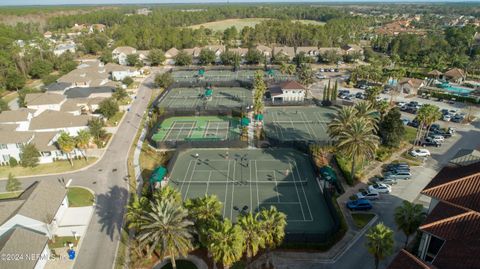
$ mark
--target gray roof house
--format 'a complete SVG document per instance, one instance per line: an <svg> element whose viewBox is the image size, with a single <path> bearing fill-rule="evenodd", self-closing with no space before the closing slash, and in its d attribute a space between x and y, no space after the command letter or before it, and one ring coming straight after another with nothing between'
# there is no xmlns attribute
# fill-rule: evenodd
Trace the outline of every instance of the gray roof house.
<svg viewBox="0 0 480 269"><path fill-rule="evenodd" d="M105 86L101 87L77 87L68 89L65 93L65 95L68 99L77 98L86 98L103 97L107 98L110 97L115 90L115 88L110 86Z"/></svg>

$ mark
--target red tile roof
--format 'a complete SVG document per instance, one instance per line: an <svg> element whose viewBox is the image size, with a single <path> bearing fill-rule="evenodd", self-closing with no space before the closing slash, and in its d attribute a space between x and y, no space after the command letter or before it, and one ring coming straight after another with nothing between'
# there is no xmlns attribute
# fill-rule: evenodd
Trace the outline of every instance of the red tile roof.
<svg viewBox="0 0 480 269"><path fill-rule="evenodd" d="M480 268L480 241L477 236L474 240L465 241L463 240L449 240L444 244L434 260L432 262L435 267L448 269L449 268L476 269Z"/></svg>
<svg viewBox="0 0 480 269"><path fill-rule="evenodd" d="M471 238L480 238L480 213L471 211L465 213L450 217L427 224L420 226L420 230L434 235L439 238L447 240L456 240L454 239L468 240Z"/></svg>
<svg viewBox="0 0 480 269"><path fill-rule="evenodd" d="M448 218L450 218L454 216L458 216L458 215L467 213L469 211L462 208L448 203L442 202L440 201L435 207L428 215L422 225L432 224L432 223Z"/></svg>
<svg viewBox="0 0 480 269"><path fill-rule="evenodd" d="M282 82L279 86L283 89L288 89L286 90L293 89L301 89L305 90L305 87L301 84L295 81L284 81L286 82Z"/></svg>
<svg viewBox="0 0 480 269"><path fill-rule="evenodd" d="M427 264L410 253L403 249L397 254L397 255L387 268L388 269L428 269L435 268L432 266Z"/></svg>

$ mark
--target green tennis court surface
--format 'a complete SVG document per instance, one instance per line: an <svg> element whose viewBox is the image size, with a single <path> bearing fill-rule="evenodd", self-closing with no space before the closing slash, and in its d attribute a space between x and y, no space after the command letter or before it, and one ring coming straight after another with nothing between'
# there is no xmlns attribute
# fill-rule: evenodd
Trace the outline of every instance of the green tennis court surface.
<svg viewBox="0 0 480 269"><path fill-rule="evenodd" d="M252 103L252 95L251 91L245 88L237 87L212 87L213 94L210 100L206 100L203 96L205 92L205 88L198 87L198 88L172 88L159 103L159 107L170 108L199 108L197 107L206 108L235 108L246 107Z"/></svg>
<svg viewBox="0 0 480 269"><path fill-rule="evenodd" d="M189 117L172 117L164 120L157 129L156 133L151 137L155 141L176 141L210 139L223 140L238 139L240 134L239 122L238 119L229 117L213 116L201 116L197 117L193 116Z"/></svg>
<svg viewBox="0 0 480 269"><path fill-rule="evenodd" d="M183 199L199 197L208 194L216 194L223 205L223 216L235 221L237 216L243 212L252 211L256 212L262 208L267 208L273 205L286 214L288 223L287 232L318 233L329 232L333 227L333 222L307 156L297 151L290 149L246 150L234 149L193 149L180 153L170 174L168 183L181 191Z"/></svg>
<svg viewBox="0 0 480 269"><path fill-rule="evenodd" d="M224 70L206 70L203 76L199 76L199 72L190 70L191 71L178 71L172 72L172 76L175 82L194 82L200 79L204 81L214 82L215 81L229 81L233 80L252 81L254 77L255 70L240 70L236 71ZM295 78L295 76L284 74L277 70L276 70L269 74L273 79L278 80L290 80Z"/></svg>
<svg viewBox="0 0 480 269"><path fill-rule="evenodd" d="M329 137L327 131L327 127L336 112L334 109L322 107L284 107L280 108L272 107L266 109L264 120L265 124L265 131L268 137L281 141L328 141Z"/></svg>

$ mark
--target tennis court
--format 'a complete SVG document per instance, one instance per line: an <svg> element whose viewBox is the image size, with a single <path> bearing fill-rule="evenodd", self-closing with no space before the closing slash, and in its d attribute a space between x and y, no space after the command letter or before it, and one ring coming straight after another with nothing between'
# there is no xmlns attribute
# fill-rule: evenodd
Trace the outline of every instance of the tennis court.
<svg viewBox="0 0 480 269"><path fill-rule="evenodd" d="M221 140L238 139L240 134L239 120L231 117L211 116L198 116L200 117L191 116L187 117L173 117L165 119L159 126L152 137L153 140L157 142L162 141L175 141L196 140L200 140L204 139L209 140Z"/></svg>
<svg viewBox="0 0 480 269"><path fill-rule="evenodd" d="M159 107L170 108L189 108L187 109L196 108L238 108L245 107L252 104L252 92L246 88L236 87L212 87L213 92L212 96L208 99L204 97L205 88L197 87L199 88L173 88L163 97L159 104Z"/></svg>
<svg viewBox="0 0 480 269"><path fill-rule="evenodd" d="M281 141L328 141L329 137L327 131L328 125L335 114L335 110L331 108L319 107L285 107L281 108L277 107L271 107L266 109L264 120L265 124L265 131L268 137Z"/></svg>
<svg viewBox="0 0 480 269"><path fill-rule="evenodd" d="M191 82L200 80L210 82L217 82L237 80L244 81L253 81L255 70L240 70L236 71L226 70L207 70L203 76L199 76L199 71L189 70L191 71L178 71L172 72L172 76L175 82ZM271 78L278 81L289 80L295 79L295 76L284 74L277 70L276 70L268 74Z"/></svg>
<svg viewBox="0 0 480 269"><path fill-rule="evenodd" d="M235 221L238 215L250 211L256 212L263 208L268 208L273 205L286 214L288 223L287 232L316 233L328 233L333 226L333 222L307 156L297 151L290 149L270 149L266 150L248 149L192 149L181 153L177 159L170 174L168 183L181 191L183 199L199 197L208 194L215 194L223 204L223 216Z"/></svg>

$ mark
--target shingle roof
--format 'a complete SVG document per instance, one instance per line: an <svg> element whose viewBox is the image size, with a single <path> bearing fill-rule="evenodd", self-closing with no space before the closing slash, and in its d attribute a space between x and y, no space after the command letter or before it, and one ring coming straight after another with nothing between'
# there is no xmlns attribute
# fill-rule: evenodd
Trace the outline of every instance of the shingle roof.
<svg viewBox="0 0 480 269"><path fill-rule="evenodd" d="M59 133L57 132L36 132L32 141L33 145L34 143L36 147L39 151L51 151L58 150L58 149L55 144L56 143L52 143L53 138Z"/></svg>
<svg viewBox="0 0 480 269"><path fill-rule="evenodd" d="M471 149L460 149L456 154L450 161L451 164L462 166L466 166L471 164L480 162L480 152L479 150Z"/></svg>
<svg viewBox="0 0 480 269"><path fill-rule="evenodd" d="M305 90L305 87L301 84L295 81L291 80L292 81L286 81L279 84L279 86L283 89L301 89Z"/></svg>
<svg viewBox="0 0 480 269"><path fill-rule="evenodd" d="M61 92L66 91L64 90L72 85L71 83L59 82L54 82L56 83L52 83L47 86L44 87L44 89L48 92Z"/></svg>
<svg viewBox="0 0 480 269"><path fill-rule="evenodd" d="M452 68L454 69L451 69L446 72L445 71L445 76L452 78L461 78L465 77L464 71L462 69L456 68Z"/></svg>
<svg viewBox="0 0 480 269"><path fill-rule="evenodd" d="M386 268L389 269L428 269L433 268L422 261L415 256L406 251L407 250L402 249L395 257L388 267Z"/></svg>
<svg viewBox="0 0 480 269"><path fill-rule="evenodd" d="M419 88L423 82L423 80L414 78L404 78L398 83L402 85L404 84L408 84L413 87L415 88Z"/></svg>
<svg viewBox="0 0 480 269"><path fill-rule="evenodd" d="M276 47L273 49L274 53L274 55L280 54L284 54L290 57L294 57L295 55L295 51L293 47L281 46L283 47Z"/></svg>
<svg viewBox="0 0 480 269"><path fill-rule="evenodd" d="M25 201L21 208L16 213L33 219L47 223L50 223L61 205L61 204L65 197L67 191L65 187L55 180L44 180L34 183L36 184L33 190Z"/></svg>
<svg viewBox="0 0 480 269"><path fill-rule="evenodd" d="M24 108L22 108L17 110L11 111L4 111L0 113L0 123L20 122L24 121L28 121L28 118L29 114L33 114L35 110Z"/></svg>
<svg viewBox="0 0 480 269"><path fill-rule="evenodd" d="M428 75L439 76L443 74L443 73L437 70L433 70L429 72L428 71Z"/></svg>
<svg viewBox="0 0 480 269"><path fill-rule="evenodd" d="M172 48L170 49L165 52L165 56L168 58L171 57L175 57L179 52L179 50L175 48Z"/></svg>
<svg viewBox="0 0 480 269"><path fill-rule="evenodd" d="M447 166L442 169L423 190L422 194L463 207L480 212L480 163L474 163L469 165L460 167L453 167Z"/></svg>
<svg viewBox="0 0 480 269"><path fill-rule="evenodd" d="M33 133L31 132L7 131L9 130L0 130L0 144L10 144L23 143L27 143L32 140L33 136Z"/></svg>
<svg viewBox="0 0 480 269"><path fill-rule="evenodd" d="M0 256L7 257L4 255L10 255L15 254L22 255L24 259L18 260L13 259L11 260L5 259L1 262L4 268L15 269L33 269L38 261L37 258L31 258L40 256L48 241L48 239L45 235L20 227L16 227L3 235L0 239ZM43 260L49 257L41 257Z"/></svg>
<svg viewBox="0 0 480 269"><path fill-rule="evenodd" d="M59 104L63 102L65 100L65 96L59 94L47 93L31 93L26 95L25 100L27 106L46 105L55 104Z"/></svg>
<svg viewBox="0 0 480 269"><path fill-rule="evenodd" d="M114 92L114 88L109 86L104 86L102 87L77 87L69 89L65 92L65 96L70 99L71 98L87 98L92 94L97 93L101 94L102 93L110 93L110 94Z"/></svg>
<svg viewBox="0 0 480 269"><path fill-rule="evenodd" d="M114 53L123 53L127 55L132 54L136 52L136 49L132 47L126 46L120 46L122 47L118 47L113 50Z"/></svg>
<svg viewBox="0 0 480 269"><path fill-rule="evenodd" d="M23 204L24 200L4 200L0 202L0 225L2 224L12 217L14 214L20 207Z"/></svg>
<svg viewBox="0 0 480 269"><path fill-rule="evenodd" d="M84 115L75 116L70 113L50 110L46 110L36 117L32 119L29 128L31 130L36 130L55 129L73 127L80 127L87 126L88 121L91 117Z"/></svg>

